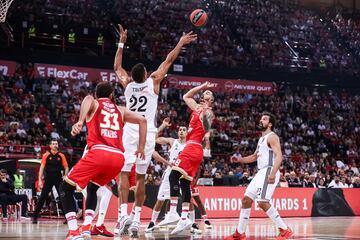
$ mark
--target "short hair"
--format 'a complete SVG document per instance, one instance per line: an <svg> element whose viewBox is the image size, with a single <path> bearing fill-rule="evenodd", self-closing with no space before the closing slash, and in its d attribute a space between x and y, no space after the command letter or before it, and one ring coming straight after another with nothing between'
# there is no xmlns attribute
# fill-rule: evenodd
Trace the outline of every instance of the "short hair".
<svg viewBox="0 0 360 240"><path fill-rule="evenodd" d="M271 114L273 113L268 112L264 112L263 111L262 116L267 116L269 117L269 121L272 125L271 130L273 130L275 128L276 124L276 120L275 115Z"/></svg>
<svg viewBox="0 0 360 240"><path fill-rule="evenodd" d="M52 139L49 141L49 145L54 141L58 142L58 140L56 139Z"/></svg>
<svg viewBox="0 0 360 240"><path fill-rule="evenodd" d="M95 93L97 98L109 98L112 93L113 93L114 89L111 83L107 81L103 81L103 82L98 83L96 87Z"/></svg>
<svg viewBox="0 0 360 240"><path fill-rule="evenodd" d="M7 171L4 169L0 169L0 173L5 174L7 174Z"/></svg>
<svg viewBox="0 0 360 240"><path fill-rule="evenodd" d="M137 83L142 83L144 80L145 71L146 71L145 67L143 63L139 63L134 66L133 67L131 71L131 75L133 80Z"/></svg>

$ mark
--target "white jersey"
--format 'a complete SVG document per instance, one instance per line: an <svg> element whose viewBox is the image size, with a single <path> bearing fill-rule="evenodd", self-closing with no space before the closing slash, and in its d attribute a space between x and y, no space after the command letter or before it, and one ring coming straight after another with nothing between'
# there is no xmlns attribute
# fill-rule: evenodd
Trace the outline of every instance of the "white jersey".
<svg viewBox="0 0 360 240"><path fill-rule="evenodd" d="M185 147L186 143L179 143L181 142L177 139L175 139L172 146L169 151L169 160L170 164L174 163L179 155Z"/></svg>
<svg viewBox="0 0 360 240"><path fill-rule="evenodd" d="M261 169L273 166L275 155L272 149L269 147L267 142L268 138L271 134L276 134L273 132L271 132L261 137L258 142L257 149L258 153L257 164L258 169Z"/></svg>
<svg viewBox="0 0 360 240"><path fill-rule="evenodd" d="M127 86L124 93L126 100L126 108L141 115L145 117L147 121L147 132L157 132L156 123L155 124L158 102L158 95L154 91L154 86L153 79L149 77L142 83L130 82ZM136 124L126 123L125 127L129 128L133 130L138 131L139 125Z"/></svg>

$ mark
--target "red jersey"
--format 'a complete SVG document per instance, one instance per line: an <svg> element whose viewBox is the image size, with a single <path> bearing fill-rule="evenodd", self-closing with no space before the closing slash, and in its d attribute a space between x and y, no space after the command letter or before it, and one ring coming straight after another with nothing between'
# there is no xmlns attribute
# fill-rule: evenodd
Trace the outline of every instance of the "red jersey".
<svg viewBox="0 0 360 240"><path fill-rule="evenodd" d="M200 118L201 111L196 111L196 110L192 112L189 125L187 137L186 135L186 141L196 142L197 143L202 144L203 139L206 133L205 129L203 127L202 121Z"/></svg>
<svg viewBox="0 0 360 240"><path fill-rule="evenodd" d="M106 98L101 98L96 100L99 104L92 118L86 123L88 130L88 134L87 143L89 150L95 145L104 145L119 149L124 153L124 149L122 141L123 129L124 124L122 112L119 109L110 99Z"/></svg>

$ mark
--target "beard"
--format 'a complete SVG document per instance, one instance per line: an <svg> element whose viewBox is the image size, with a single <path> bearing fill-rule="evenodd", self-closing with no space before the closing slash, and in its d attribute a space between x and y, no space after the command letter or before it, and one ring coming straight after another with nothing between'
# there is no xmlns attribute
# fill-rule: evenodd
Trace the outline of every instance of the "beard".
<svg viewBox="0 0 360 240"><path fill-rule="evenodd" d="M260 122L257 126L257 128L261 131L265 131L268 127L269 126L265 126L261 123Z"/></svg>

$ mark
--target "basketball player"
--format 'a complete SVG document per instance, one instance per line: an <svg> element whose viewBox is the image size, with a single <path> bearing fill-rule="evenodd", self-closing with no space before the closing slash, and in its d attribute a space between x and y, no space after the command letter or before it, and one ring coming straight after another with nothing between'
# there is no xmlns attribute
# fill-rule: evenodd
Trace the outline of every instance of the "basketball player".
<svg viewBox="0 0 360 240"><path fill-rule="evenodd" d="M205 83L192 89L185 94L183 98L188 107L192 110L186 141L186 145L184 149L180 154L175 162L169 177L170 181L171 204L170 208L176 208L181 187L181 189L183 200L181 218L176 227L170 234L175 234L191 227L192 223L188 217L189 208L191 197L191 193L190 184L196 174L203 159L203 151L202 142L205 135L210 129L214 116L211 107L214 100L213 93L209 90L204 91L201 96L200 104L196 103L193 97L198 92L211 86L210 82L205 82Z"/></svg>
<svg viewBox="0 0 360 240"><path fill-rule="evenodd" d="M160 213L162 207L165 200L170 200L170 188L169 177L171 170L171 166L177 158L180 152L184 149L186 141L187 128L181 125L178 130L178 139L176 139L169 137L168 138L164 137L159 137L160 133L167 127L171 126L169 118L165 118L162 124L159 128L158 132L158 136L156 140L156 143L163 145L167 144L170 148L169 152L169 156L170 164L164 172L162 177L162 181L159 189L157 197L157 201L153 209L152 216L151 220L148 226L145 230L145 232L152 232L155 227L155 223ZM159 226L162 226L176 222L181 218L179 216L175 209L172 209L166 216L164 220L159 223Z"/></svg>
<svg viewBox="0 0 360 240"><path fill-rule="evenodd" d="M264 112L261 117L259 127L262 132L262 136L259 140L255 153L249 156L240 158L238 162L247 164L257 161L258 172L251 181L245 192L245 196L242 200L242 208L240 213L239 224L235 233L225 239L229 240L236 239L245 240L246 238L245 233L250 214L252 204L257 198L258 205L269 217L276 225L280 232L276 239L288 239L293 234L291 229L286 225L275 208L271 205L270 201L277 185L279 181L280 175L279 168L283 159L278 135L273 132L276 123L275 116L269 112Z"/></svg>
<svg viewBox="0 0 360 240"><path fill-rule="evenodd" d="M85 97L81 105L80 114L78 122L73 125L71 133L74 136L81 132L85 119L88 130L88 134L87 143L89 150L85 156L74 166L64 179L60 187L60 194L66 219L69 227L69 232L66 239L75 239L90 238L90 228L96 206L97 199L96 192L100 186L105 185L118 175L122 168L124 163L122 138L122 134L124 123L128 122L139 125L139 141L136 153L140 158L144 158L144 152L147 128L147 123L145 118L122 107L118 107L112 102L113 98L113 86L108 82L102 82L96 85L95 93L96 99L89 95ZM87 193L85 217L81 230L78 228L75 211L76 207L73 194L76 188L80 190L84 189L87 185Z"/></svg>
<svg viewBox="0 0 360 240"><path fill-rule="evenodd" d="M126 99L126 106L128 110L139 113L147 119L148 129L145 150L145 160L137 159L134 153L136 151L138 139L138 126L134 124L126 124L124 128L124 134L123 139L125 150L125 163L120 175L121 181L120 188L121 202L119 210L119 219L114 231L116 233L122 234L129 228L134 238L138 235L140 224L140 218L141 208L144 202L145 186L145 175L155 148L155 138L157 130L155 126L158 99L158 95L160 91L160 84L166 75L169 69L179 54L183 46L189 44L197 39L197 35L191 32L182 36L176 46L167 56L165 61L160 65L158 69L147 78L147 72L145 66L141 63L136 64L131 70L132 82L129 82L129 78L127 73L122 67L122 60L123 48L127 38L127 30L124 30L119 24L120 36L120 40L115 58L114 69L121 83L125 90L124 94ZM130 221L127 213L128 185L128 176L131 168L136 162L137 184L135 198L135 212L134 221Z"/></svg>

